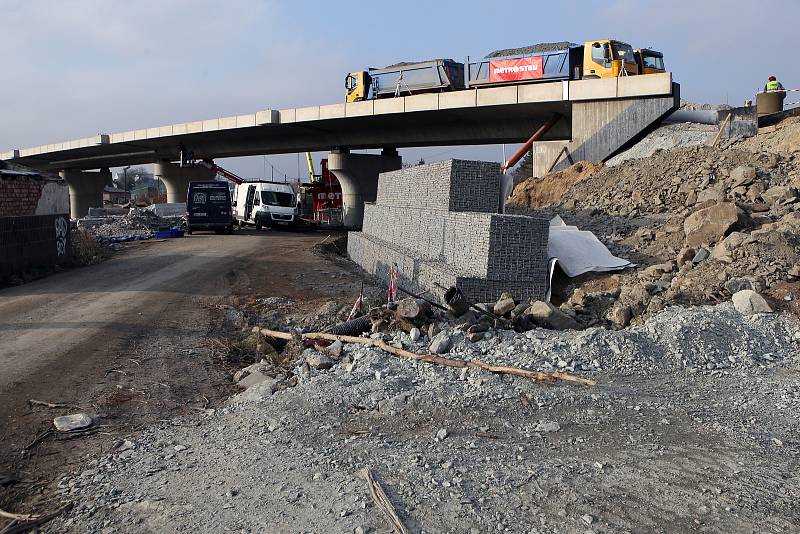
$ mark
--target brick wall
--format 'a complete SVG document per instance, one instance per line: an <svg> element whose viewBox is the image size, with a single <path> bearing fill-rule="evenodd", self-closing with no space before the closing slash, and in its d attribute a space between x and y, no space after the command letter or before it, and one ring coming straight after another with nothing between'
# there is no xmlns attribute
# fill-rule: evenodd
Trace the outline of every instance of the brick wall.
<svg viewBox="0 0 800 534"><path fill-rule="evenodd" d="M0 217L32 215L35 213L41 194L44 184L44 180L38 177L26 176L5 176L0 178Z"/></svg>
<svg viewBox="0 0 800 534"><path fill-rule="evenodd" d="M48 267L68 261L70 248L69 237L69 219L67 214L56 215L21 216L17 217L0 217L0 276L9 276L33 268Z"/></svg>

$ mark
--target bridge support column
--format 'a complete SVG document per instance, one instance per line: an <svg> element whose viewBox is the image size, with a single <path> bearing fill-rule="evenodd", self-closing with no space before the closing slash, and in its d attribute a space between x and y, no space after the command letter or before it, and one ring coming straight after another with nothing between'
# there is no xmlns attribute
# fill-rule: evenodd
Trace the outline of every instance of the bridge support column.
<svg viewBox="0 0 800 534"><path fill-rule="evenodd" d="M328 159L328 168L338 179L342 189L343 221L344 226L350 228L361 227L363 220L364 202L375 202L377 194L378 177L380 173L400 169L403 161L394 148L384 148L381 155L367 154L352 154L346 150L337 150L330 153Z"/></svg>
<svg viewBox="0 0 800 534"><path fill-rule="evenodd" d="M64 178L67 183L69 191L70 207L70 218L76 218L85 217L88 213L89 208L94 207L103 207L103 191L106 185L112 185L110 169L105 168L98 171L86 171L67 169L60 172L61 177Z"/></svg>
<svg viewBox="0 0 800 534"><path fill-rule="evenodd" d="M211 169L202 166L192 167L183 167L182 166L163 160L154 164L154 175L161 178L165 185L168 203L181 203L186 202L189 182L196 181L210 181L214 180L216 176L216 172Z"/></svg>

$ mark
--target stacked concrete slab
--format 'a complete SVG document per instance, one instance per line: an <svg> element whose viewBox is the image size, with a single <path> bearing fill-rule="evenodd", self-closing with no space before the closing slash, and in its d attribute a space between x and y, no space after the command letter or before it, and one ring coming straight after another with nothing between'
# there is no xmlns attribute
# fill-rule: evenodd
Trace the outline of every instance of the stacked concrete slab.
<svg viewBox="0 0 800 534"><path fill-rule="evenodd" d="M349 233L348 252L352 259L370 273L385 280L391 266L396 265L402 287L422 292L439 300L447 287L456 286L473 302L495 301L504 290L519 298L543 298L547 288L547 251L548 221L542 218L498 214L500 194L500 168L498 163L451 160L380 174L376 202L365 204L363 231Z"/></svg>

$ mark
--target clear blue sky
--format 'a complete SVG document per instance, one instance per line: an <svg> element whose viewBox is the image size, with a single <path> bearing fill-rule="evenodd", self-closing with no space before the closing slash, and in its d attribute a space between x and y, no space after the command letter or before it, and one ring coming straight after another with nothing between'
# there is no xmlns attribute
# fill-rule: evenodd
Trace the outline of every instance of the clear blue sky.
<svg viewBox="0 0 800 534"><path fill-rule="evenodd" d="M279 109L342 101L344 73L372 66L383 66L397 61L485 54L491 50L548 41L582 41L607 36L664 51L666 64L681 84L683 97L694 101L739 103L753 96L769 74L776 74L788 89L800 87L800 73L790 36L800 19L800 3L796 0L762 0L758 2L610 0L599 2L474 1L334 2L323 1L191 0L140 0L128 2L102 0L0 0L3 23L0 39L3 60L0 99L3 127L0 131L0 151L106 133L251 112L265 108ZM404 150L406 160L464 157L500 159L499 147L446 149ZM264 162L260 157L223 161L230 169L256 178L263 174ZM298 170L295 155L269 157L269 162L293 176Z"/></svg>

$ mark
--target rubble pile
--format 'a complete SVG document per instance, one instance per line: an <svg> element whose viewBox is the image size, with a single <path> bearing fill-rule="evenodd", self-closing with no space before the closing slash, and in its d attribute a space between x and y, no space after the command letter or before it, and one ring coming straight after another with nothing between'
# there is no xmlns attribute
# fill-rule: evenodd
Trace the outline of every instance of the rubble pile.
<svg viewBox="0 0 800 534"><path fill-rule="evenodd" d="M78 220L78 226L88 227L102 243L111 243L138 240L144 240L152 238L155 232L161 228L170 227L176 227L185 228L185 217L160 217L150 210L132 207L128 214L86 218Z"/></svg>
<svg viewBox="0 0 800 534"><path fill-rule="evenodd" d="M561 217L569 224L594 232L612 253L637 263L640 268L613 275L587 275L567 281L566 287L554 288L554 298L566 313L573 314L581 324L624 327L632 321L638 322L669 305L713 303L728 300L739 290L747 289L777 296L784 284L797 284L800 277L800 146L790 153L784 149L797 139L797 123L788 121L773 133L724 147L698 146L658 150L650 157L625 161L616 166L581 175L587 163L574 164L573 169L518 184L506 211Z"/></svg>

